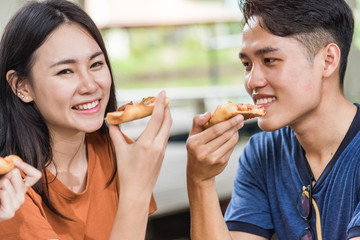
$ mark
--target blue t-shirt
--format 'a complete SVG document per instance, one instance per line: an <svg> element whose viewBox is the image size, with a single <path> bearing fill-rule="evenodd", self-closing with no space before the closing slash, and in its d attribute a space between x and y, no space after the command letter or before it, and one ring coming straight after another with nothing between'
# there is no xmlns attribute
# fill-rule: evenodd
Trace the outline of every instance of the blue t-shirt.
<svg viewBox="0 0 360 240"><path fill-rule="evenodd" d="M297 199L302 190L302 186L308 186L311 182L312 174L305 157L304 152L294 133L289 126L273 132L261 132L251 137L239 159L239 165L234 183L234 188L231 200L225 214L225 220L230 230L246 232L269 238L276 232L278 239L298 239L302 231L308 226L308 222L299 215L297 208ZM349 130L337 151L313 187L313 198L316 202L320 212L323 239L342 240L360 235L360 120L359 105L356 104L358 111ZM312 228L316 235L316 215L313 207L311 222Z"/></svg>

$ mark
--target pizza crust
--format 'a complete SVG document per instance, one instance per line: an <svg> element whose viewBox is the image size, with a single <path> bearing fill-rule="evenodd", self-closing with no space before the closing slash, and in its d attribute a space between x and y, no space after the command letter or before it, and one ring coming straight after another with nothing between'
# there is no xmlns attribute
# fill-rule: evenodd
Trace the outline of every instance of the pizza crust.
<svg viewBox="0 0 360 240"><path fill-rule="evenodd" d="M239 104L237 105L228 100L228 102L221 105L217 107L211 116L209 120L203 127L208 128L218 123L222 122L231 118L239 114L243 115L244 119L245 120L246 120L257 117L264 116L265 114L264 108L261 108L255 105L245 104Z"/></svg>
<svg viewBox="0 0 360 240"><path fill-rule="evenodd" d="M106 119L109 124L117 125L122 123L129 122L134 120L143 118L151 115L153 111L155 103L156 98L151 97L152 101L148 104L145 102L136 103L132 104L126 104L118 109L123 109L123 110L115 112L111 112L107 114ZM170 102L169 98L166 98L166 102L165 103L167 107Z"/></svg>
<svg viewBox="0 0 360 240"><path fill-rule="evenodd" d="M1 175L5 174L9 172L13 169L14 169L15 165L13 161L13 158L17 158L21 161L23 160L19 157L15 155L11 155L4 157L5 158L0 157L0 175Z"/></svg>

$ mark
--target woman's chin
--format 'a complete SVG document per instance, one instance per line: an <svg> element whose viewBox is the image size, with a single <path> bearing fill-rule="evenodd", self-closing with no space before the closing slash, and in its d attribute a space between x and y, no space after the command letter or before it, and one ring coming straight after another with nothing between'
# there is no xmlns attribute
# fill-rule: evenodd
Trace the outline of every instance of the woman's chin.
<svg viewBox="0 0 360 240"><path fill-rule="evenodd" d="M104 120L102 118L102 121L97 121L95 122L93 121L86 124L86 123L82 125L81 130L86 133L90 133L95 132L100 129L103 125L104 124Z"/></svg>

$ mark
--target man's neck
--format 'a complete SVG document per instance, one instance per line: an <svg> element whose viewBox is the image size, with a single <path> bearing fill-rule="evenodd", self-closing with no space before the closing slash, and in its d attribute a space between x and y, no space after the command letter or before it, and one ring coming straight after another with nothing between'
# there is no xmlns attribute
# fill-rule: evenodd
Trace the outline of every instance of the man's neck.
<svg viewBox="0 0 360 240"><path fill-rule="evenodd" d="M339 99L338 97L336 103L331 99L318 107L307 119L291 127L294 131L298 140L305 151L306 160L307 159L315 178L317 180L336 152L347 133L356 114L357 110L356 106L348 101L344 98Z"/></svg>

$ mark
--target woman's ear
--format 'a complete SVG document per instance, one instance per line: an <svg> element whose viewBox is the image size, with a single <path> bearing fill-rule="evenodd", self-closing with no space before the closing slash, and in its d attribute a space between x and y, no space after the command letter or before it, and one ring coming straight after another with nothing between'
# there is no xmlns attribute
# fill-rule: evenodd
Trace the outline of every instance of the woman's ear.
<svg viewBox="0 0 360 240"><path fill-rule="evenodd" d="M14 70L9 70L6 74L6 78L8 82L11 87L14 94L24 102L27 103L32 102L33 100L30 93L31 93L31 89L27 80L23 79L20 79L20 78Z"/></svg>
<svg viewBox="0 0 360 240"><path fill-rule="evenodd" d="M337 44L331 43L324 48L324 58L325 62L324 66L323 77L329 77L334 74L338 74L341 56L341 52Z"/></svg>

